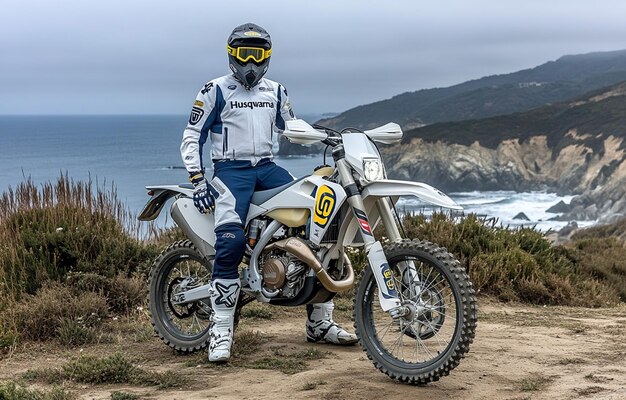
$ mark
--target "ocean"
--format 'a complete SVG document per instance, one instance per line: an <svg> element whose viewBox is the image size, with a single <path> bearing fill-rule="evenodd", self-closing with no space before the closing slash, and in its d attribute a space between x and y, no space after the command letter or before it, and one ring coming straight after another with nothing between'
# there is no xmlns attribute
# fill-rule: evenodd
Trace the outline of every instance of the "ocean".
<svg viewBox="0 0 626 400"><path fill-rule="evenodd" d="M115 186L119 197L131 212L138 214L148 199L145 189L146 185L179 183L187 181L187 174L182 165L179 149L182 133L187 121L187 116L160 116L0 116L0 191L4 191L29 178L36 184L57 180L60 175L66 173L75 180L91 180L96 186L108 188ZM447 193L464 207L465 211L496 218L505 226L533 225L543 230L560 229L568 223L560 221L548 221L557 214L545 213L546 209L563 199L567 204L573 196L558 196L554 193L538 192L519 193L510 191ZM323 164L322 155L297 157L278 157L274 160L297 177L310 174L315 166ZM400 211L419 211L432 212L432 208L411 198L402 198L397 205ZM531 221L520 221L512 218L523 211ZM587 226L594 222L578 221L579 226Z"/></svg>

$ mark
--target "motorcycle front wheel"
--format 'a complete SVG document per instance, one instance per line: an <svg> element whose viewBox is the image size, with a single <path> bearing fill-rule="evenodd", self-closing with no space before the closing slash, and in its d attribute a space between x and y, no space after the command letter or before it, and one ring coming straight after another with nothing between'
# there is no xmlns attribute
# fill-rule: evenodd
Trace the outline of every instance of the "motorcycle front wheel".
<svg viewBox="0 0 626 400"><path fill-rule="evenodd" d="M385 246L384 250L401 303L410 310L410 314L395 320L380 307L379 297L380 293L370 267L364 269L355 297L354 322L360 345L379 370L394 379L413 384L425 384L447 375L456 367L469 349L475 335L476 323L476 302L474 289L463 267L447 250L427 241L405 240Z"/></svg>

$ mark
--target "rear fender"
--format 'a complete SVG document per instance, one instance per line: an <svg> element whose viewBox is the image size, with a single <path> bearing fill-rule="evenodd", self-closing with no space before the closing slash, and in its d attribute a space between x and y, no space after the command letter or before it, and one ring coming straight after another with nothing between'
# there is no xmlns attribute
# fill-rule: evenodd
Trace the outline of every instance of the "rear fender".
<svg viewBox="0 0 626 400"><path fill-rule="evenodd" d="M144 207L138 218L140 221L150 221L156 219L161 212L165 204L170 198L178 197L173 203L170 210L170 214L175 222L183 232L194 244L197 249L206 257L214 256L215 252L215 235L214 231L215 221L213 213L201 214L196 208L193 203L193 186L190 184L183 184L179 185L172 185L152 186L146 187L152 194L150 199Z"/></svg>
<svg viewBox="0 0 626 400"><path fill-rule="evenodd" d="M175 196L180 195L191 198L193 197L193 186L190 184L183 184L179 185L172 185L150 186L145 187L148 191L153 193L141 212L138 217L138 220L143 221L150 221L156 219L162 210L167 200Z"/></svg>

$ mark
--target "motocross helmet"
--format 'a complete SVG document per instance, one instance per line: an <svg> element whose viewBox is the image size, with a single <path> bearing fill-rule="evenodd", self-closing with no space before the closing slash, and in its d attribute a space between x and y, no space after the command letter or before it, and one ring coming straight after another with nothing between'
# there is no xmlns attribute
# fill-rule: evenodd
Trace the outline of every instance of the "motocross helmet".
<svg viewBox="0 0 626 400"><path fill-rule="evenodd" d="M264 29L257 25L252 23L247 23L235 28L232 32L227 41L227 46L229 66L237 79L243 84L246 89L249 89L257 84L265 74L269 66L270 57L272 53L272 47L270 35Z"/></svg>

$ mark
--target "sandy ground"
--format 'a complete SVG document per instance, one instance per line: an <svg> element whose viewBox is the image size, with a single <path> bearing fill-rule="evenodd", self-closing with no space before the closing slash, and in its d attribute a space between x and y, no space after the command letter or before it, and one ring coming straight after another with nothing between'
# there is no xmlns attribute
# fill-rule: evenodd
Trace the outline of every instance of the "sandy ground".
<svg viewBox="0 0 626 400"><path fill-rule="evenodd" d="M18 379L30 368L60 367L68 358L81 354L105 355L121 352L144 368L160 371L176 371L189 377L183 388L159 390L152 387L121 385L91 385L64 383L67 389L79 394L82 399L109 399L113 390L133 393L149 399L378 399L626 399L626 306L607 309L594 309L505 305L481 298L479 302L479 322L475 341L466 357L450 376L425 386L413 386L395 382L377 370L358 346L343 348L326 345L311 345L304 341L304 312L301 308L275 312L271 320L246 319L242 321L238 331L256 331L268 340L257 350L261 353L278 348L288 353L309 349L313 346L328 353L326 358L309 361L307 370L292 375L273 370L238 367L215 367L204 362L204 355L181 356L171 351L155 337L136 343L121 341L116 344L91 345L80 349L64 349L48 344L29 344L0 361L0 379ZM345 307L337 313L338 320L346 326L352 326Z"/></svg>

